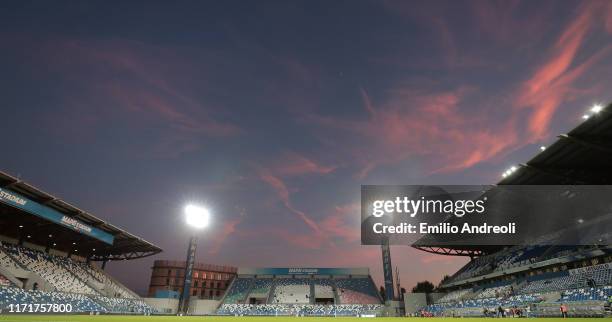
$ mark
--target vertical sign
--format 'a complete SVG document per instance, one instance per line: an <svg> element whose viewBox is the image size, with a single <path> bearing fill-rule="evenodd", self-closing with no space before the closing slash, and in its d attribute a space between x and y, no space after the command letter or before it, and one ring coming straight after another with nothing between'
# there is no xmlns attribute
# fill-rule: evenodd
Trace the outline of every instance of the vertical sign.
<svg viewBox="0 0 612 322"><path fill-rule="evenodd" d="M190 241L187 256L185 271L183 287L183 291L180 298L179 305L179 314L186 315L188 310L192 279L193 273L193 268L195 260L197 241L195 236L190 239Z"/></svg>
<svg viewBox="0 0 612 322"><path fill-rule="evenodd" d="M383 269L384 275L384 279L386 298L387 301L391 301L395 300L393 280L393 273L391 259L390 248L388 239L384 239L382 246L381 244L382 251Z"/></svg>

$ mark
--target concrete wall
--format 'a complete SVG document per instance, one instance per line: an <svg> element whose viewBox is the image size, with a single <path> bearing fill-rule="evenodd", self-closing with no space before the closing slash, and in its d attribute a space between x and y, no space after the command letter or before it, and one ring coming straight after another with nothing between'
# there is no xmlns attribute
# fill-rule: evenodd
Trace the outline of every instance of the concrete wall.
<svg viewBox="0 0 612 322"><path fill-rule="evenodd" d="M212 300L208 300L194 298L190 300L188 315L207 315L214 314L216 310L220 303L220 301ZM155 308L159 311L164 314L168 314L175 315L178 309L179 301L178 299L168 298L142 298L145 302Z"/></svg>
<svg viewBox="0 0 612 322"><path fill-rule="evenodd" d="M217 308L220 304L220 301L215 300L197 299L191 299L189 306L189 315L207 315L214 314Z"/></svg>
<svg viewBox="0 0 612 322"><path fill-rule="evenodd" d="M0 267L0 274L7 278L8 279L14 284L21 288L23 288L23 282L15 277L11 271L7 268Z"/></svg>
<svg viewBox="0 0 612 322"><path fill-rule="evenodd" d="M161 298L142 298L146 303L155 308L161 313L166 314L176 314L178 309L179 299Z"/></svg>
<svg viewBox="0 0 612 322"><path fill-rule="evenodd" d="M417 312L418 309L423 307L427 305L427 295L424 293L408 293L404 294L404 299L405 311L407 315L410 315Z"/></svg>
<svg viewBox="0 0 612 322"><path fill-rule="evenodd" d="M54 291L55 288L35 272L26 270L20 268L16 269L11 267L11 268L6 267L1 270L3 274L17 285L25 289L29 290L33 289L34 284L37 283L37 289L43 291ZM19 279L16 283L14 279Z"/></svg>

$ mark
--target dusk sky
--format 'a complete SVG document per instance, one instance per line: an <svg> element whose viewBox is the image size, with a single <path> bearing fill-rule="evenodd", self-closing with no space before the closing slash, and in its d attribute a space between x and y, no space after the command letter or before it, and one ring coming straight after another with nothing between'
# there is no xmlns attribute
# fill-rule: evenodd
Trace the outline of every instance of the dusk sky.
<svg viewBox="0 0 612 322"><path fill-rule="evenodd" d="M361 184L495 184L508 166L526 161L558 135L576 126L590 105L612 101L612 1L351 1L0 1L0 97L2 150L1 169L161 247L165 251L158 256L108 265L111 273L139 293L145 294L153 259L185 260L189 232L183 221L182 209L187 202L206 204L213 213L212 226L199 235L198 262L252 267L369 267L378 285L382 281L380 247L359 245L359 193ZM418 281L427 279L437 284L444 274L454 273L468 259L433 255L407 247L392 247L393 264L399 267L403 286L409 289Z"/></svg>

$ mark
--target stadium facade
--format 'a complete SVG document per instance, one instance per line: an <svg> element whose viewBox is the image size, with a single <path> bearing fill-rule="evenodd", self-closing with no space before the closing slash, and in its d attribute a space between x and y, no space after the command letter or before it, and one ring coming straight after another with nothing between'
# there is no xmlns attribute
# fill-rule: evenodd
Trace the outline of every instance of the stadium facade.
<svg viewBox="0 0 612 322"><path fill-rule="evenodd" d="M551 243L499 246L430 246L444 244L443 235L427 235L414 244L415 248L432 253L451 256L468 256L472 259L462 268L440 284L439 293L429 297L413 295L406 298L406 309L408 313L419 315L450 316L498 316L502 315L521 316L561 316L561 306L568 308L569 316L610 316L610 302L612 298L612 245L601 245L596 242L603 236L588 236L592 244L576 246ZM612 105L588 116L584 122L568 133L559 136L557 141L547 147L529 161L506 171L498 185L610 185L612 181ZM590 214L579 214L578 223Z"/></svg>
<svg viewBox="0 0 612 322"><path fill-rule="evenodd" d="M236 267L201 263L195 263L193 270L192 279L191 296L195 298L217 300L223 297L231 281L236 275L238 269ZM148 292L148 297L163 298L176 298L178 299L183 290L183 283L186 265L185 261L156 260L153 264Z"/></svg>

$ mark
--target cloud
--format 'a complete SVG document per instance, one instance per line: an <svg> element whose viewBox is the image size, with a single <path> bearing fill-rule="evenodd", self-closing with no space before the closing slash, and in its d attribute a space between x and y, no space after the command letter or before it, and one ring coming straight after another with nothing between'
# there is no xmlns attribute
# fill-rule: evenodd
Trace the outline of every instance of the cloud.
<svg viewBox="0 0 612 322"><path fill-rule="evenodd" d="M297 216L314 232L316 236L322 236L323 232L317 223L308 215L303 211L295 207L291 200L291 193L284 180L284 178L314 174L317 175L324 175L334 171L335 167L324 166L300 154L289 152L283 154L279 159L269 161L270 166L266 167L256 166L259 179L272 187L279 199L287 209Z"/></svg>
<svg viewBox="0 0 612 322"><path fill-rule="evenodd" d="M216 230L214 235L212 238L212 245L208 251L209 255L217 255L220 251L223 244L228 237L236 233L237 227L242 221L242 215L241 217L235 218L225 222L221 228Z"/></svg>
<svg viewBox="0 0 612 322"><path fill-rule="evenodd" d="M271 170L278 176L296 176L308 174L327 174L335 170L337 167L322 165L298 153L285 153L279 160L273 161L274 165Z"/></svg>
<svg viewBox="0 0 612 322"><path fill-rule="evenodd" d="M588 2L578 8L578 15L564 30L548 54L547 60L540 66L536 68L532 76L524 82L519 92L515 105L519 108L527 108L532 110L528 128L531 142L547 137L551 121L555 112L564 101L573 98L572 94L576 93L573 87L576 80L581 76L597 61L609 52L610 45L605 47L573 67L577 62L577 53L582 46L588 32L599 20L599 12L604 4L603 2Z"/></svg>
<svg viewBox="0 0 612 322"><path fill-rule="evenodd" d="M274 190L279 198L286 208L296 215L317 235L321 235L322 232L317 223L301 210L295 208L292 204L289 191L286 185L282 179L272 174L266 170L262 169L259 174L260 179L264 182L271 186Z"/></svg>
<svg viewBox="0 0 612 322"><path fill-rule="evenodd" d="M463 99L475 91L475 89L464 87L442 92L421 90L410 86L404 87L400 86L390 90L382 103L374 104L366 92L362 89L362 97L369 116L365 119L344 119L328 116L310 115L309 120L333 132L340 130L350 134L352 141L346 151L352 162L358 165L358 178L365 178L369 172L381 165L392 165L412 158L421 157L431 160L426 168L430 173L464 169L498 154L506 148L516 143L517 138L513 131L513 119L509 118L502 124L491 124L488 118L484 117L486 111L478 111L474 106L468 111L463 111L460 106Z"/></svg>
<svg viewBox="0 0 612 322"><path fill-rule="evenodd" d="M428 69L445 73L469 70L471 74L476 70L502 70L504 66L504 57L529 48L534 48L541 44L543 37L547 35L550 20L549 15L553 6L546 3L539 3L537 9L527 8L529 4L516 0L500 1L474 0L461 5L441 2L423 2L418 4L418 9L410 2L402 1L384 0L383 7L392 15L398 16L408 28L395 31L401 35L406 32L405 38L410 37L410 46L402 49L400 53L386 53L384 59L376 58L377 62L391 62L395 65L419 70ZM417 45L428 52L424 55L411 55ZM416 37L408 31L419 30Z"/></svg>
<svg viewBox="0 0 612 322"><path fill-rule="evenodd" d="M204 111L204 107L181 95L175 95L170 92L162 92L161 88L143 89L136 86L127 88L116 84L109 84L104 88L111 99L116 103L116 107L124 108L129 112L135 115L139 114L148 117L154 116L163 120L174 129L184 133L201 134L224 137L231 136L239 134L241 130L235 125L228 123L218 122L208 116Z"/></svg>
<svg viewBox="0 0 612 322"><path fill-rule="evenodd" d="M335 239L347 242L356 242L360 239L359 220L359 204L354 204L342 206L337 206L328 211L322 211L318 219L295 207L291 199L291 192L283 178L311 174L324 175L333 171L335 167L323 166L303 156L293 153L286 153L269 168L258 168L259 179L269 185L274 191L286 209L295 215L309 228L311 232L303 233L295 231L288 232L283 229L270 233L298 247L306 249L318 249L325 245L332 248L336 247Z"/></svg>
<svg viewBox="0 0 612 322"><path fill-rule="evenodd" d="M552 6L547 3L542 2L538 3L537 9L527 7L529 3L518 0L498 1L476 0L469 3L469 13L474 16L471 20L474 24L474 29L479 37L485 36L487 40L498 46L505 47L517 47L521 48L528 47L538 43L547 32L550 20L548 16L551 12Z"/></svg>
<svg viewBox="0 0 612 322"><path fill-rule="evenodd" d="M545 31L550 29L551 22L542 22L552 10L547 6L534 10L528 10L519 2L492 2L482 1L467 11L476 17L476 21L463 29L483 33L497 40L490 49L493 54L498 50L511 47L510 61L529 53L522 63L528 68L512 71L502 68L504 75L487 71L486 78L506 78L504 82L496 82L496 88L486 84L472 85L462 73L460 83L444 81L414 81L411 77L394 79L383 91L360 88L365 115L329 115L313 112L302 118L318 126L334 151L343 167L356 167L355 177L363 179L382 166L398 166L410 161L412 166L418 164L429 174L459 171L487 161L497 159L526 145L546 139L555 113L561 105L593 91L577 88L577 81L598 62L610 53L610 45L586 48L585 43L595 28L607 29L610 18L604 14L612 5L604 1L593 1L582 4L576 9L577 15L562 28L553 45L548 49L542 50ZM453 32L452 19L447 19L448 8L440 8L435 4L427 5L416 12L400 2L388 1L384 5L392 11L431 29L446 55L446 66L451 67L461 65L467 61L460 56L481 57L482 53L462 50L460 36ZM539 55L540 63L529 65ZM527 45L514 49L518 41ZM505 57L507 49L500 52L498 56ZM525 24L525 19L533 22Z"/></svg>
<svg viewBox="0 0 612 322"><path fill-rule="evenodd" d="M204 85L199 81L190 83L190 80L199 80L199 76L188 62L198 65L191 53L187 54L179 47L159 47L140 42L117 39L102 40L80 39L51 35L36 37L29 34L13 34L6 38L13 44L11 51L28 53L20 58L27 60L29 71L35 78L49 82L44 84L53 95L50 100L60 108L53 110L52 118L57 118L57 124L68 123L70 130L63 131L68 135L78 137L105 131L110 127L117 128L124 126L137 133L143 133L145 129L158 136L147 140L150 145L137 150L154 155L174 157L201 148L205 138L228 138L241 134L244 130L237 125L226 120L223 110L198 93L196 84ZM74 136L75 128L81 132ZM52 130L59 133L59 129Z"/></svg>
<svg viewBox="0 0 612 322"><path fill-rule="evenodd" d="M360 243L360 237L360 203L354 203L346 205L334 207L321 222L320 225L321 229L331 238L338 238L347 243Z"/></svg>

